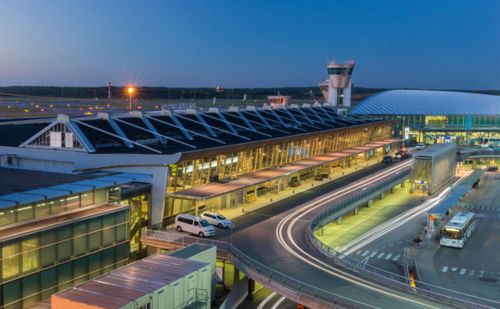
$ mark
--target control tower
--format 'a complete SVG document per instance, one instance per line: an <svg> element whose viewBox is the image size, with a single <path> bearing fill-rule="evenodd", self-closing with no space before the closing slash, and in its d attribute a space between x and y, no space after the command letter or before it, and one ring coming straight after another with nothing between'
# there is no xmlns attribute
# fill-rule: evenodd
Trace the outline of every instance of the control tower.
<svg viewBox="0 0 500 309"><path fill-rule="evenodd" d="M329 77L328 92L328 97L327 102L333 106L340 110L342 109L346 111L351 105L351 76L355 65L355 61L347 61L349 62L341 63L331 62L327 64L327 69Z"/></svg>

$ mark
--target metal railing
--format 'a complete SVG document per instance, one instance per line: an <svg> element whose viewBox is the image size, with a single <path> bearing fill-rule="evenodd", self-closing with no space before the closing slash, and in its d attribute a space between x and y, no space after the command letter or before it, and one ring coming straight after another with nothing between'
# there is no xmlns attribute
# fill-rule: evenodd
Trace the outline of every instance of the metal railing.
<svg viewBox="0 0 500 309"><path fill-rule="evenodd" d="M322 289L293 278L259 262L243 252L230 243L206 238L200 238L167 231L145 229L142 236L154 240L167 242L181 245L200 244L216 246L218 250L226 251L232 257L231 261L240 270L247 274L255 274L258 278L255 276L250 276L266 286L275 288L279 287L288 292L286 296L298 302L308 299L312 303L316 303L337 308L351 308L370 307L361 302L340 295L333 292Z"/></svg>
<svg viewBox="0 0 500 309"><path fill-rule="evenodd" d="M436 301L438 301L457 306L469 308L496 308L500 306L500 302L495 301L429 284L419 281L415 281L418 287L413 287L408 284L407 278L398 274L364 263L360 260L337 251L319 240L316 236L316 232L324 226L344 214L346 209L352 209L354 204L358 204L363 200L375 193L379 194L385 188L391 188L396 183L401 182L401 177L407 177L407 173L403 175L399 175L390 181L371 186L360 192L353 195L322 211L312 218L309 223L308 238L310 242L317 250L330 258L335 265L371 281L379 283L389 288L398 290Z"/></svg>

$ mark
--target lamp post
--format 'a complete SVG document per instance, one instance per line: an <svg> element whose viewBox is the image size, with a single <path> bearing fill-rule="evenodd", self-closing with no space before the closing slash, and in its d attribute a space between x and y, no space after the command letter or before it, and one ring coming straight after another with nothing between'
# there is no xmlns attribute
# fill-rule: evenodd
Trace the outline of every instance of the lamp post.
<svg viewBox="0 0 500 309"><path fill-rule="evenodd" d="M129 86L128 88L127 86L127 91L129 98L129 114L132 110L132 96L135 92L135 88L133 86Z"/></svg>

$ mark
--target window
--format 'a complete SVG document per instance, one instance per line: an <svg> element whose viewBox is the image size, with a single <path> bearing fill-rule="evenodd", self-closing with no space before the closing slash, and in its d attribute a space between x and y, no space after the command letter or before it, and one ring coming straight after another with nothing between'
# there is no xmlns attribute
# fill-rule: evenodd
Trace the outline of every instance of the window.
<svg viewBox="0 0 500 309"><path fill-rule="evenodd" d="M53 265L56 261L56 247L57 235L55 230L44 231L40 236L40 265L42 268Z"/></svg>
<svg viewBox="0 0 500 309"><path fill-rule="evenodd" d="M70 259L72 255L72 230L71 225L69 226L65 226L58 229L57 234L58 241L57 248L58 257L58 261L64 261Z"/></svg>
<svg viewBox="0 0 500 309"><path fill-rule="evenodd" d="M66 132L64 136L65 136L65 147L68 148L72 148L74 147L73 143L74 141L74 137L73 133Z"/></svg>
<svg viewBox="0 0 500 309"><path fill-rule="evenodd" d="M45 202L41 203L38 203L34 205L35 217L38 218L48 216L51 214L50 205L49 203Z"/></svg>
<svg viewBox="0 0 500 309"><path fill-rule="evenodd" d="M113 244L115 240L115 228L113 227L115 224L114 215L108 215L104 217L103 218L103 229L102 233L103 237L103 246L108 246Z"/></svg>
<svg viewBox="0 0 500 309"><path fill-rule="evenodd" d="M23 221L31 219L34 217L33 209L33 205L21 205L23 206L19 206L17 210L18 212L18 221Z"/></svg>
<svg viewBox="0 0 500 309"><path fill-rule="evenodd" d="M81 204L82 206L86 206L90 205L94 203L94 194L91 190L91 192L86 192L81 194Z"/></svg>
<svg viewBox="0 0 500 309"><path fill-rule="evenodd" d="M62 146L62 132L50 132L50 147L54 147L61 148Z"/></svg>
<svg viewBox="0 0 500 309"><path fill-rule="evenodd" d="M95 203L98 204L106 203L108 202L107 191L106 189L100 189L95 191Z"/></svg>
<svg viewBox="0 0 500 309"><path fill-rule="evenodd" d="M21 243L22 251L22 269L23 273L27 273L38 269L39 265L39 261L38 256L39 258L38 250L39 242L38 238L31 238L22 240L22 245Z"/></svg>
<svg viewBox="0 0 500 309"><path fill-rule="evenodd" d="M78 222L80 223L75 223L73 230L74 239L73 241L73 245L74 255L77 256L81 255L86 253L88 249L87 246L87 226L86 222Z"/></svg>
<svg viewBox="0 0 500 309"><path fill-rule="evenodd" d="M66 200L64 199L54 199L49 202L51 208L52 214L56 214L61 212L65 210L66 204Z"/></svg>
<svg viewBox="0 0 500 309"><path fill-rule="evenodd" d="M74 195L73 195L66 198L66 210L70 210L75 209L80 207L80 195L78 194Z"/></svg>
<svg viewBox="0 0 500 309"><path fill-rule="evenodd" d="M10 244L4 244L2 248L2 276L3 280L5 280L19 275L20 271L20 267L19 244L17 243L12 243Z"/></svg>
<svg viewBox="0 0 500 309"><path fill-rule="evenodd" d="M88 245L89 243L89 250L92 251L99 249L102 245L102 234L100 230L102 227L102 222L101 218L95 218L90 221L89 222L89 226L88 230L90 234L89 233L88 239L89 237Z"/></svg>
<svg viewBox="0 0 500 309"><path fill-rule="evenodd" d="M1 211L0 212L0 225L4 225L11 224L17 222L15 208L11 208L9 209L4 209Z"/></svg>

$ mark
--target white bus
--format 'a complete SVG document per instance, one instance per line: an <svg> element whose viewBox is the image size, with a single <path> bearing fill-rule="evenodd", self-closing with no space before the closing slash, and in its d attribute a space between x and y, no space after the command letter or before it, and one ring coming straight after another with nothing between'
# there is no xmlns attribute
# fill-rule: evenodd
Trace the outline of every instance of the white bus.
<svg viewBox="0 0 500 309"><path fill-rule="evenodd" d="M475 227L477 223L474 212L460 211L454 215L448 223L441 229L440 240L440 245L450 247L462 248L467 240L469 240Z"/></svg>

